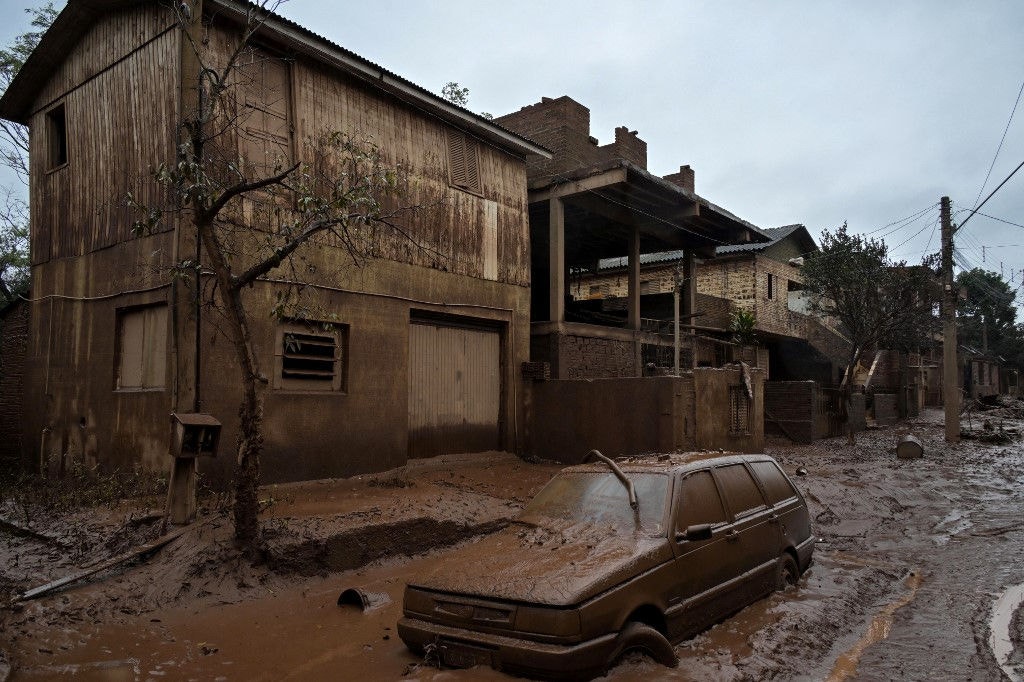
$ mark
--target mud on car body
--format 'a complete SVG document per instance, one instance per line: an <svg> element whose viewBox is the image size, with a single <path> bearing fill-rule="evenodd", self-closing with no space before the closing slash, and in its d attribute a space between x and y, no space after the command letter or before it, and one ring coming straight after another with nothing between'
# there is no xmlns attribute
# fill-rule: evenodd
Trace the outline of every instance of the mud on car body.
<svg viewBox="0 0 1024 682"><path fill-rule="evenodd" d="M811 562L814 541L805 500L774 460L765 455L726 455L698 453L611 460L595 452L599 462L566 468L553 478L505 529L453 552L439 568L407 585L398 633L412 651L435 653L442 664L454 667L488 665L507 672L541 678L589 678L603 673L627 651L638 650L669 666L677 663L672 643L685 639L786 584L793 584Z"/></svg>

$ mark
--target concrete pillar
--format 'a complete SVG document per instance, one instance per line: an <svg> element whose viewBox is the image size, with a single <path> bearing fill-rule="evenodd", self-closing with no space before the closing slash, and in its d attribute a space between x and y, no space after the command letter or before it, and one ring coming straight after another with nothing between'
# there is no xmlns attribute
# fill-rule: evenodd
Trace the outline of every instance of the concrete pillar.
<svg viewBox="0 0 1024 682"><path fill-rule="evenodd" d="M688 250L684 252L683 261L683 282L681 306L683 318L690 327L690 333L695 335L695 329L691 326L697 324L697 318L693 317L696 311L696 283L695 279L696 271L696 259L694 253Z"/></svg>
<svg viewBox="0 0 1024 682"><path fill-rule="evenodd" d="M565 316L565 240L564 217L564 204L560 198L554 197L549 202L549 315L552 322L564 322Z"/></svg>
<svg viewBox="0 0 1024 682"><path fill-rule="evenodd" d="M631 235L629 247L628 300L628 328L634 330L640 330L640 240L638 228L634 227Z"/></svg>

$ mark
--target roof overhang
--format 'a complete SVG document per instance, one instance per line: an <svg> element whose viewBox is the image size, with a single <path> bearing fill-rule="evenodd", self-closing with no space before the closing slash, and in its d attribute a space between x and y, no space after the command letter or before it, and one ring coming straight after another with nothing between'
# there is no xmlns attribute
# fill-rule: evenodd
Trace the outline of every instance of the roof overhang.
<svg viewBox="0 0 1024 682"><path fill-rule="evenodd" d="M277 14L270 14L257 34L257 39L262 39L350 75L428 115L436 117L483 140L520 156L535 155L551 159L551 151L439 96ZM153 3L158 0L70 0L0 99L0 117L26 125L32 113L31 109L41 89L90 27L107 12L137 5ZM207 11L215 11L219 16L242 24L256 6L243 0L204 0Z"/></svg>
<svg viewBox="0 0 1024 682"><path fill-rule="evenodd" d="M593 245L585 260L622 256L622 239L636 229L641 239L641 252L646 253L676 249L689 249L704 257L712 257L715 247L722 244L767 241L768 237L760 229L697 195L621 159L617 159L561 174L531 180L529 188L531 218L543 218L544 207L551 199L559 199L564 203L566 229L574 238ZM586 244L576 243L576 249L586 251ZM603 248L602 241L615 241Z"/></svg>

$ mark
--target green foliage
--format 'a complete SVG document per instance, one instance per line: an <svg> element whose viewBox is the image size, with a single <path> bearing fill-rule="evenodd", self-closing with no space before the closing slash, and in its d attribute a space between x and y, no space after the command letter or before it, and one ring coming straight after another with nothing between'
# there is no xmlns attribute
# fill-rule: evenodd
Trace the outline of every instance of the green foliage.
<svg viewBox="0 0 1024 682"><path fill-rule="evenodd" d="M460 87L457 82L448 82L443 87L441 91L441 96L445 99L454 104L464 107L468 105L470 92L468 88Z"/></svg>
<svg viewBox="0 0 1024 682"><path fill-rule="evenodd" d="M744 346L757 344L757 339L756 328L757 322L756 313L751 310L737 308L730 314L729 330L731 333L733 342Z"/></svg>
<svg viewBox="0 0 1024 682"><path fill-rule="evenodd" d="M5 91L8 87L38 43L42 36L58 14L51 1L44 6L25 10L31 17L32 30L15 37L13 41L0 51L0 90ZM12 169L26 182L28 178L28 132L24 126L5 120L0 120L0 163Z"/></svg>
<svg viewBox="0 0 1024 682"><path fill-rule="evenodd" d="M1017 312L1015 304L1016 292L999 274L977 268L959 273L957 283L960 294L958 304L958 337L961 343L980 351L987 340L989 354L1000 356L1019 369L1024 369L1024 327L1017 323Z"/></svg>
<svg viewBox="0 0 1024 682"><path fill-rule="evenodd" d="M877 348L912 350L930 345L937 325L932 306L940 297L931 259L913 267L904 261L890 261L885 241L850 233L845 222L839 229L823 232L821 251L807 259L802 272L805 286L812 294L811 311L829 317L840 325L849 342L850 366L855 365L866 350Z"/></svg>
<svg viewBox="0 0 1024 682"><path fill-rule="evenodd" d="M30 269L28 219L27 208L23 201L15 197L8 191L6 195L6 204L0 207L0 306L11 302L28 290Z"/></svg>

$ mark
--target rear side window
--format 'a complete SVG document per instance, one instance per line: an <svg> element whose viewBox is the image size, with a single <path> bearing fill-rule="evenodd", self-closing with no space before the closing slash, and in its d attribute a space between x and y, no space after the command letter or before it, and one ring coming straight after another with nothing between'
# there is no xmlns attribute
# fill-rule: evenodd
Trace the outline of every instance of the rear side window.
<svg viewBox="0 0 1024 682"><path fill-rule="evenodd" d="M720 483L728 505L737 518L765 506L765 502L754 480L746 468L741 463L717 468L714 472Z"/></svg>
<svg viewBox="0 0 1024 682"><path fill-rule="evenodd" d="M773 504L794 497L796 493L792 486L775 463L771 462L755 462L750 465L762 483L769 502Z"/></svg>
<svg viewBox="0 0 1024 682"><path fill-rule="evenodd" d="M676 516L676 530L684 531L688 526L708 523L713 525L727 522L727 517L724 510L720 495L710 472L705 470L694 473L683 479L680 501Z"/></svg>

